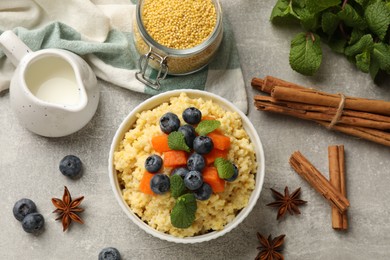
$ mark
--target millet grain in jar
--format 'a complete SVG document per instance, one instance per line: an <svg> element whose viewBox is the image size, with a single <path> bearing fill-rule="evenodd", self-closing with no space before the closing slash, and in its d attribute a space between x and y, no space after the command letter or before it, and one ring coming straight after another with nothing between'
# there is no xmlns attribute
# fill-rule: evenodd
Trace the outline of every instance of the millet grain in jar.
<svg viewBox="0 0 390 260"><path fill-rule="evenodd" d="M145 28L153 39L160 44L169 48L178 49L188 49L196 46L203 42L213 31L216 25L217 16L215 7L211 0L145 0L143 5L142 16Z"/></svg>
<svg viewBox="0 0 390 260"><path fill-rule="evenodd" d="M155 53L166 59L164 61L167 66L169 75L184 75L196 72L206 66L215 55L222 41L223 33L222 12L218 0L184 0L180 1L176 0L139 0L137 8L136 21L134 24L134 39L136 48L139 54L146 55L151 52ZM158 71L161 69L160 60L152 60L148 64Z"/></svg>

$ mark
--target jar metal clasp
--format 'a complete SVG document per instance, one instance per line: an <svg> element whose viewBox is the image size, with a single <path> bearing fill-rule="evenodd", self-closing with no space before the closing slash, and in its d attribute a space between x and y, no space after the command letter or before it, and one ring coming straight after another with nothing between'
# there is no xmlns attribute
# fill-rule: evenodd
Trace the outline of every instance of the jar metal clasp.
<svg viewBox="0 0 390 260"><path fill-rule="evenodd" d="M140 71L135 74L137 79L141 82L152 88L156 90L159 90L161 86L160 83L161 80L165 79L168 73L167 58L167 56L163 56L153 51L151 47L150 46L148 53L145 54L140 57L139 62L139 67ZM150 74L148 77L146 74L146 72L149 66L150 61L158 63L159 68L157 74L155 78L150 78Z"/></svg>

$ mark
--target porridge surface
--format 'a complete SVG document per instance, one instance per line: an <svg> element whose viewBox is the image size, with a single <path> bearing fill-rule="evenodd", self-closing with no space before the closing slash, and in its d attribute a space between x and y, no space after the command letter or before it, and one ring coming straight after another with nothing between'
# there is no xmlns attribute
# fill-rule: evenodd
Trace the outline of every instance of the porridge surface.
<svg viewBox="0 0 390 260"><path fill-rule="evenodd" d="M192 99L183 93L176 97L172 97L169 102L164 103L153 109L137 114L137 121L125 135L114 155L114 165L118 175L118 180L122 187L122 193L123 197L134 213L156 230L180 237L192 236L206 233L211 230L222 230L227 223L233 220L239 211L247 205L250 196L255 186L255 177L257 165L254 148L247 134L243 128L240 116L234 112L226 111L217 104L209 100L204 100L200 98ZM212 116L221 122L220 128L231 141L228 157L239 169L239 177L233 182L226 182L225 191L220 193L213 193L207 201L197 201L196 219L189 228L183 229L173 227L170 220L170 213L175 203L175 199L168 192L162 195L150 195L139 191L139 185L145 171L144 162L149 155L156 153L151 144L151 138L162 133L159 126L159 120L162 115L168 112L172 112L179 116L182 125L185 124L181 113L187 108L192 106L198 108L204 116ZM169 175L172 169L164 168L162 172Z"/></svg>

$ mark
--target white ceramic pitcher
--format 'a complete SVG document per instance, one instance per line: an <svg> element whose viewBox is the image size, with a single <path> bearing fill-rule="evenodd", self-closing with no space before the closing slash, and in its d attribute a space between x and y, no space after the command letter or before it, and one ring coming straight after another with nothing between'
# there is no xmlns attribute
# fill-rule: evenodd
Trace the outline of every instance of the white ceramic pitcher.
<svg viewBox="0 0 390 260"><path fill-rule="evenodd" d="M10 100L11 106L20 121L26 128L35 133L43 136L52 137L57 137L69 135L77 131L86 125L93 116L96 111L99 100L99 91L95 75L87 63L80 57L69 51L58 49L46 49L33 52L11 31L5 31L0 36L0 46L13 64L15 65L16 69L10 84Z"/></svg>

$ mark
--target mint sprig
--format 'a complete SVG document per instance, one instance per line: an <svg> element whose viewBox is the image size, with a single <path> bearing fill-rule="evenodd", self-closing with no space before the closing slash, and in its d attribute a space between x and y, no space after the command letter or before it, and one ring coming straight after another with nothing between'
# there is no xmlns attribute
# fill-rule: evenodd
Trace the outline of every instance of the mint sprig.
<svg viewBox="0 0 390 260"><path fill-rule="evenodd" d="M195 130L198 134L199 135L207 135L207 134L212 132L217 129L221 125L220 121L216 120L204 120L200 122L195 129Z"/></svg>
<svg viewBox="0 0 390 260"><path fill-rule="evenodd" d="M175 199L179 197L185 193L186 189L184 182L184 180L179 175L175 174L176 175L172 175L170 179L170 189L172 197L176 198Z"/></svg>
<svg viewBox="0 0 390 260"><path fill-rule="evenodd" d="M356 0L352 1L330 0L324 0L320 1L308 0L297 1L293 0L278 0L273 9L270 18L274 24L291 24L293 20L302 27L304 31L296 35L291 42L291 46L289 58L291 68L304 75L314 75L318 70L322 61L322 52L321 42L328 44L333 51L343 54L363 72L369 73L374 81L379 73L385 73L390 74L390 51L389 33L390 29L390 4L389 0Z"/></svg>
<svg viewBox="0 0 390 260"><path fill-rule="evenodd" d="M234 167L232 163L228 160L224 158L220 157L219 157L214 160L214 165L217 169L218 175L221 179L228 179L232 177L234 173Z"/></svg>
<svg viewBox="0 0 390 260"><path fill-rule="evenodd" d="M171 219L171 223L174 227L181 228L187 228L191 226L195 219L195 214L197 209L197 205L195 196L191 193L190 193L182 195L178 198L172 210L170 215Z"/></svg>
<svg viewBox="0 0 390 260"><path fill-rule="evenodd" d="M171 132L168 136L168 145L170 149L175 150L180 150L188 152L190 152L190 148L188 146L185 142L185 138L183 133L182 132L174 131L175 132Z"/></svg>

